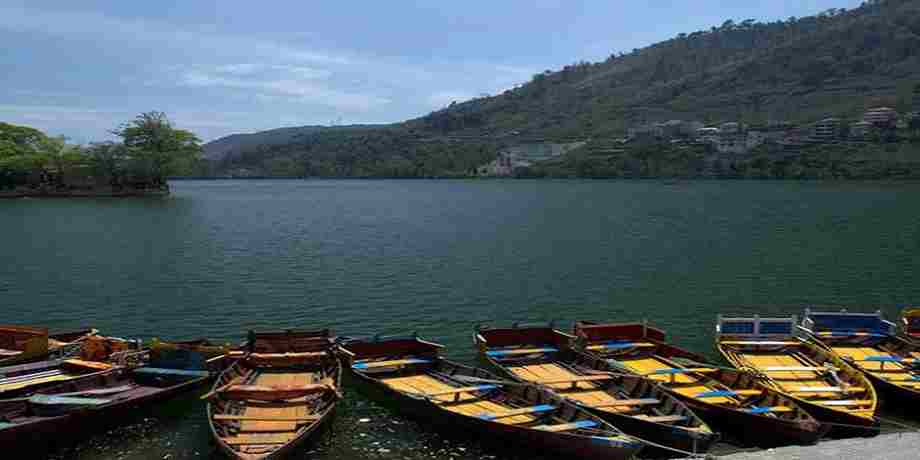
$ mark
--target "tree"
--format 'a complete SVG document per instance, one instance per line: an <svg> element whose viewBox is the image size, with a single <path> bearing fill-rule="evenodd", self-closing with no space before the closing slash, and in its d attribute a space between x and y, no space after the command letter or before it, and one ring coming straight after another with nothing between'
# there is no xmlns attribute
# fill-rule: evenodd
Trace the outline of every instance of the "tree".
<svg viewBox="0 0 920 460"><path fill-rule="evenodd" d="M156 185L164 185L167 176L178 173L197 160L201 152L200 141L194 134L188 131L174 128L165 113L154 111L140 114L132 121L121 126L112 133L121 138L130 155L144 175Z"/></svg>

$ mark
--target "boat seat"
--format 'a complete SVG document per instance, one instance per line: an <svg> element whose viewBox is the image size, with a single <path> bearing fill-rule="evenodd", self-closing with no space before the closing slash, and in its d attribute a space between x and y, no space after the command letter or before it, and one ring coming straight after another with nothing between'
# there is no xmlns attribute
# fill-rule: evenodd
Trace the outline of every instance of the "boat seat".
<svg viewBox="0 0 920 460"><path fill-rule="evenodd" d="M14 350L0 349L0 357L9 357L18 355L22 353L22 351Z"/></svg>
<svg viewBox="0 0 920 460"><path fill-rule="evenodd" d="M751 396L759 395L763 393L761 390L715 390L713 391L702 392L695 395L695 398L705 399L709 398L726 397Z"/></svg>
<svg viewBox="0 0 920 460"><path fill-rule="evenodd" d="M889 363L893 363L912 364L917 362L917 360L912 358L901 358L893 356L867 356L860 360L855 360L858 362L870 362Z"/></svg>
<svg viewBox="0 0 920 460"><path fill-rule="evenodd" d="M719 343L724 345L745 346L783 346L800 345L801 342L794 341L724 341Z"/></svg>
<svg viewBox="0 0 920 460"><path fill-rule="evenodd" d="M610 343L589 345L585 349L590 351L609 350L615 350L635 348L654 348L656 345L652 343L642 342L638 343L630 342L608 342Z"/></svg>
<svg viewBox="0 0 920 460"><path fill-rule="evenodd" d="M779 413L788 412L793 412L795 409L785 406L762 407L754 406L749 409L746 409L746 412L753 414Z"/></svg>
<svg viewBox="0 0 920 460"><path fill-rule="evenodd" d="M273 416L269 415L257 416L231 415L218 414L213 416L213 420L224 421L276 421L283 422L281 421L298 422L311 422L319 420L320 416L305 416L301 417L281 416Z"/></svg>
<svg viewBox="0 0 920 460"><path fill-rule="evenodd" d="M534 429L552 432L558 432L569 431L588 428L593 428L598 426L597 422L589 420L576 421L578 422L554 425L542 425L534 427Z"/></svg>
<svg viewBox="0 0 920 460"><path fill-rule="evenodd" d="M164 368L143 367L132 370L135 373L153 375L169 375L195 377L206 377L210 376L210 372L205 370L192 370L172 369Z"/></svg>
<svg viewBox="0 0 920 460"><path fill-rule="evenodd" d="M479 414L478 417L482 419L491 421L521 415L549 412L555 411L557 409L555 406L547 405L540 405L536 406L514 409L498 414L487 412Z"/></svg>
<svg viewBox="0 0 920 460"><path fill-rule="evenodd" d="M94 370L106 370L110 369L115 366L111 364L102 362L94 361L90 361L79 359L68 359L64 361L65 364L77 367Z"/></svg>
<svg viewBox="0 0 920 460"><path fill-rule="evenodd" d="M221 438L223 442L229 445L273 445L286 444L291 441L295 435L294 433L278 433L276 434L240 434L230 437Z"/></svg>
<svg viewBox="0 0 920 460"><path fill-rule="evenodd" d="M575 389L577 383L582 382L592 382L612 380L612 377L608 375L596 375L584 376L577 375L567 378L535 381L538 383L545 385L551 385L572 383Z"/></svg>
<svg viewBox="0 0 920 460"><path fill-rule="evenodd" d="M367 362L359 362L352 365L352 369L367 369L391 367L419 364L429 364L433 361L425 359L416 359L407 359L383 361Z"/></svg>
<svg viewBox="0 0 920 460"><path fill-rule="evenodd" d="M560 351L556 348L548 347L542 348L517 349L501 350L496 350L488 351L484 354L491 357L498 357L513 356L543 353L551 353Z"/></svg>
<svg viewBox="0 0 920 460"><path fill-rule="evenodd" d="M417 393L418 395L427 397L450 396L452 395L458 398L463 393L486 391L499 388L499 385L488 384L490 385L484 385L456 388L449 390L440 391L429 393Z"/></svg>
<svg viewBox="0 0 920 460"><path fill-rule="evenodd" d="M644 398L642 399L632 399L618 400L613 402L598 404L586 404L587 407L598 409L620 407L638 406L647 405L656 405L661 403L660 399L650 398Z"/></svg>
<svg viewBox="0 0 920 460"><path fill-rule="evenodd" d="M823 367L801 366L769 366L759 369L765 372L819 372L838 371L839 369L831 367Z"/></svg>
<svg viewBox="0 0 920 460"><path fill-rule="evenodd" d="M831 401L814 401L814 403L819 404L825 406L856 406L871 405L873 401L869 400L833 400Z"/></svg>
<svg viewBox="0 0 920 460"><path fill-rule="evenodd" d="M672 423L676 422L685 421L689 419L687 416L673 415L655 416L651 416L642 415L635 417L647 421L655 423Z"/></svg>
<svg viewBox="0 0 920 460"><path fill-rule="evenodd" d="M53 369L51 370L29 374L19 375L0 379L0 386L8 384L19 383L60 375L65 373L59 369Z"/></svg>
<svg viewBox="0 0 920 460"><path fill-rule="evenodd" d="M801 387L787 391L792 394L811 393L861 393L866 391L865 388L859 387L850 387L846 388L826 386L827 387Z"/></svg>
<svg viewBox="0 0 920 460"><path fill-rule="evenodd" d="M654 371L644 374L647 375L676 375L694 373L709 373L718 372L718 369L708 368L668 368L666 369L658 369Z"/></svg>
<svg viewBox="0 0 920 460"><path fill-rule="evenodd" d="M73 397L39 394L29 397L29 403L39 405L68 405L91 406L96 406L106 404L112 401L107 399L91 398Z"/></svg>

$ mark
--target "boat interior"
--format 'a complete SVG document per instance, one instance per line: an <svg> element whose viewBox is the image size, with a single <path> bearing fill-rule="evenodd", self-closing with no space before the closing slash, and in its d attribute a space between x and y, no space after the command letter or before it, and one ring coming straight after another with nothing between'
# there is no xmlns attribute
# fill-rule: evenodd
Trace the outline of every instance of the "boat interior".
<svg viewBox="0 0 920 460"><path fill-rule="evenodd" d="M912 391L920 390L920 346L912 344L896 336L894 324L883 319L880 312L870 314L839 312L841 313L815 313L807 310L802 326L820 342L846 361L878 379Z"/></svg>
<svg viewBox="0 0 920 460"><path fill-rule="evenodd" d="M505 381L481 369L471 368L440 359L438 355L441 346L418 339L401 339L387 342L346 343L342 348L352 359L352 369L366 378L371 379L394 391L412 398L426 400L444 410L497 423L544 431L598 437L613 440L621 438L621 434L599 420L570 404L563 404L560 398L536 387Z"/></svg>
<svg viewBox="0 0 920 460"><path fill-rule="evenodd" d="M295 440L317 425L341 397L339 391L341 368L330 348L333 342L328 330L315 333L280 333L256 334L250 338L250 349L254 351L236 363L220 376L214 388L205 398L209 400L208 411L215 433L224 444L244 458L248 456L255 458L270 454Z"/></svg>
<svg viewBox="0 0 920 460"><path fill-rule="evenodd" d="M48 329L20 326L2 325L0 328L0 363L5 359L18 357L22 354L40 356L48 352L49 344Z"/></svg>
<svg viewBox="0 0 920 460"><path fill-rule="evenodd" d="M650 422L669 425L675 428L709 431L708 427L683 405L659 389L653 380L607 372L603 363L564 347L558 349L546 340L556 334L551 328L516 328L514 334L498 329L480 331L478 337L489 361L518 380L543 385L575 403L599 412L633 417ZM522 342L514 344L509 343L508 337L519 336ZM502 344L496 348L491 345L496 342ZM502 340L494 340L497 335Z"/></svg>
<svg viewBox="0 0 920 460"><path fill-rule="evenodd" d="M769 389L745 373L706 364L703 357L663 342L665 336L663 331L638 324L602 324L579 322L576 326L576 335L582 348L589 354L608 364L612 368L646 377L683 396L703 403L771 418L800 421L813 419L791 399Z"/></svg>
<svg viewBox="0 0 920 460"><path fill-rule="evenodd" d="M718 346L723 355L736 367L750 369L767 379L776 388L801 400L826 408L866 418L872 418L877 404L874 389L863 375L834 356L832 352L794 336L796 318L720 318L718 325Z"/></svg>

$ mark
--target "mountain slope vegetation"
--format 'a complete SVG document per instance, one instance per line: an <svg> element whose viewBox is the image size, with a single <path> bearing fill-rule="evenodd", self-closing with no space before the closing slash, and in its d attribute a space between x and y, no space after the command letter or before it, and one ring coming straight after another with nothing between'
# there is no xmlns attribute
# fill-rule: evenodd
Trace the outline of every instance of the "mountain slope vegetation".
<svg viewBox="0 0 920 460"><path fill-rule="evenodd" d="M622 136L629 126L671 119L760 123L775 119L804 124L827 116L853 118L870 106L887 105L902 111L911 111L911 90L920 77L920 2L913 0L874 0L852 10L832 9L814 16L764 23L751 20L727 21L719 27L687 34L628 53L614 54L601 63L576 62L558 71L539 73L528 83L495 96L461 102L419 118L397 124L353 129L335 128L299 133L289 141L224 148L229 153L213 166L218 173L243 167L264 174L354 176L405 176L460 175L494 158L500 148L521 143Z"/></svg>

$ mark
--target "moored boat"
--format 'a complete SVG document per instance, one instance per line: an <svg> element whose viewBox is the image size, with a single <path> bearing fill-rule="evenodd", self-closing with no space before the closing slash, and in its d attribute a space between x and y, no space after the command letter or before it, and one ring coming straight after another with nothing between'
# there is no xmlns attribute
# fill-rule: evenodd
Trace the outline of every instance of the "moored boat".
<svg viewBox="0 0 920 460"><path fill-rule="evenodd" d="M611 373L605 361L571 349L572 337L549 326L526 326L507 328L478 328L474 338L482 359L515 380L544 386L577 405L608 421L628 434L664 446L653 454L658 456L690 453L703 454L718 437L690 408L648 378L620 373ZM646 447L645 456L650 453Z"/></svg>
<svg viewBox="0 0 920 460"><path fill-rule="evenodd" d="M45 387L27 396L0 400L0 445L6 446L41 445L69 434L76 435L117 419L135 415L139 407L171 397L181 392L192 389L216 375L216 369L209 367L215 363L202 358L196 361L202 366L172 367L173 362L163 362L144 351L137 358L141 364L136 367L117 366L105 372L90 373Z"/></svg>
<svg viewBox="0 0 920 460"><path fill-rule="evenodd" d="M489 372L451 362L439 356L443 346L413 337L366 340L351 340L340 345L341 352L357 384L367 395L400 412L440 427L451 433L463 433L505 448L526 449L530 452L593 460L632 458L644 444L545 388L501 380Z"/></svg>
<svg viewBox="0 0 920 460"><path fill-rule="evenodd" d="M719 316L717 328L717 347L722 355L737 368L755 373L767 383L791 398L822 422L833 425L832 432L840 435L877 433L878 422L874 415L878 404L875 389L869 380L859 371L829 350L796 334L796 318L725 317Z"/></svg>
<svg viewBox="0 0 920 460"><path fill-rule="evenodd" d="M897 336L895 324L883 319L881 312L869 313L852 313L844 310L839 312L816 312L806 309L801 328L816 341L865 374L887 403L920 403L920 345L909 342Z"/></svg>
<svg viewBox="0 0 920 460"><path fill-rule="evenodd" d="M45 359L50 356L59 357L66 355L67 351L79 346L80 342L86 338L96 334L97 330L91 329L63 333L49 334L48 329L25 326L0 325L0 367L26 363Z"/></svg>
<svg viewBox="0 0 920 460"><path fill-rule="evenodd" d="M80 341L78 353L71 357L48 360L10 366L0 367L0 397L5 397L32 392L44 387L71 380L88 375L108 372L119 366L136 367L140 364L136 362L142 355L139 342L96 335L91 335Z"/></svg>
<svg viewBox="0 0 920 460"><path fill-rule="evenodd" d="M334 341L329 330L311 332L250 333L243 356L223 372L207 395L207 413L212 436L222 452L233 458L250 460L282 458L309 442L334 415L337 402L340 398L341 366L332 349Z"/></svg>
<svg viewBox="0 0 920 460"><path fill-rule="evenodd" d="M575 324L576 346L594 357L608 370L631 373L649 378L662 388L683 401L717 430L744 444L766 447L794 444L811 444L816 442L829 430L791 398L760 382L753 375L707 364L705 358L667 342L664 330L637 323L608 324L580 321Z"/></svg>

